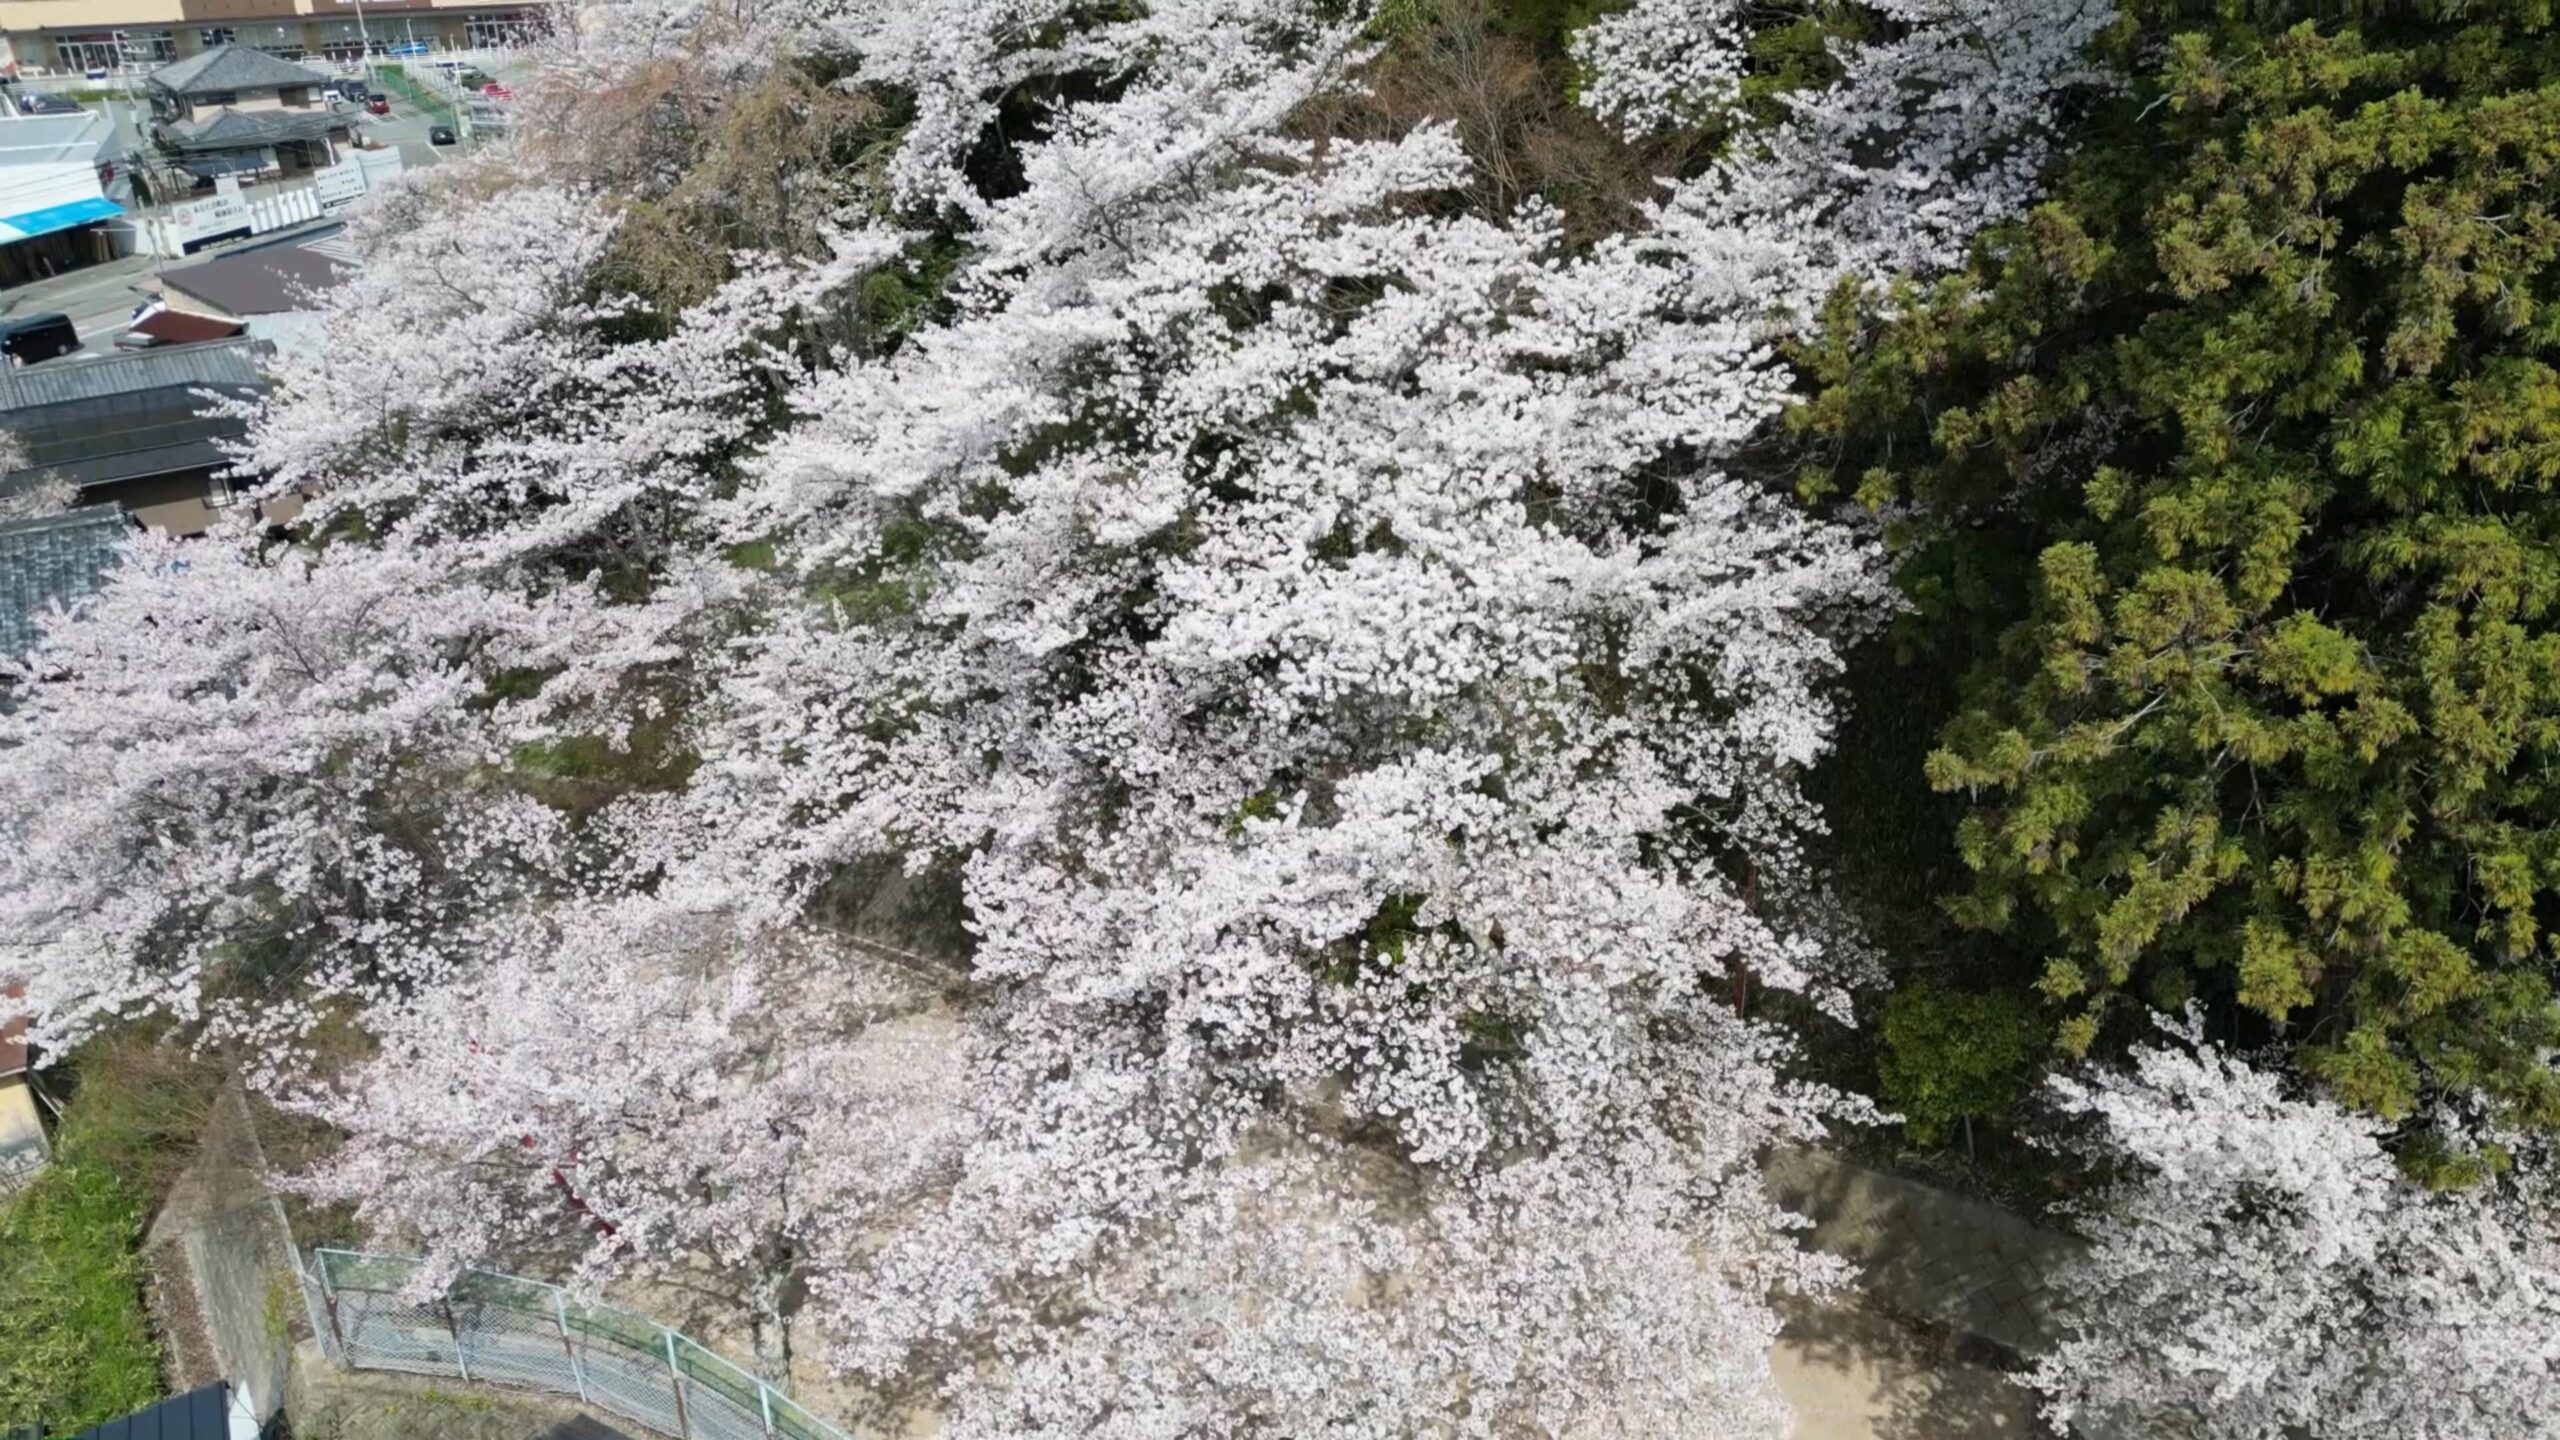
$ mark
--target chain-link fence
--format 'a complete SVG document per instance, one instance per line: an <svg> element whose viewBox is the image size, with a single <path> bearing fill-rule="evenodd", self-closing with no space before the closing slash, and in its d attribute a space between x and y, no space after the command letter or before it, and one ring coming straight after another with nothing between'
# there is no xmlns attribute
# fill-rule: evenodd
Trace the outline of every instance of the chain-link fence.
<svg viewBox="0 0 2560 1440"><path fill-rule="evenodd" d="M566 1395L681 1440L848 1440L841 1431L809 1414L787 1396L679 1333L627 1311L580 1302L559 1287L487 1271L466 1271L443 1297L419 1303L403 1295L421 1263L412 1258L323 1249L312 1256L324 1343L346 1366L446 1376Z"/></svg>

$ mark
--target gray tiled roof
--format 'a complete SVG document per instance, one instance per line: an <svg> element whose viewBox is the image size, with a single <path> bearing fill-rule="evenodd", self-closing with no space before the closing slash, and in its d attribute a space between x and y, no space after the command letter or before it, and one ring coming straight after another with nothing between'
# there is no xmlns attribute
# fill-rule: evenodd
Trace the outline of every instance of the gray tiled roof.
<svg viewBox="0 0 2560 1440"><path fill-rule="evenodd" d="M192 120L175 122L162 126L162 134L181 151L203 151L267 146L290 141L318 139L343 124L326 112L244 111L222 108Z"/></svg>
<svg viewBox="0 0 2560 1440"><path fill-rule="evenodd" d="M175 386L224 388L261 385L260 362L266 348L253 340L180 346L95 358L67 358L32 366L0 368L0 414L33 408Z"/></svg>
<svg viewBox="0 0 2560 1440"><path fill-rule="evenodd" d="M150 84L181 95L194 95L322 85L328 78L320 73L249 47L225 44L151 72L147 78Z"/></svg>
<svg viewBox="0 0 2560 1440"><path fill-rule="evenodd" d="M37 640L36 618L58 603L67 605L95 591L120 542L131 532L118 505L91 505L55 515L0 524L0 656L23 655Z"/></svg>

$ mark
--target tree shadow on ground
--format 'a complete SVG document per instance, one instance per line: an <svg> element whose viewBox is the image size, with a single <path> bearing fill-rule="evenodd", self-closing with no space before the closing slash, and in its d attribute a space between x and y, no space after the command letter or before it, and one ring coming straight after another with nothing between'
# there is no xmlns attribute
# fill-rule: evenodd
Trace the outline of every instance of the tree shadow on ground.
<svg viewBox="0 0 2560 1440"><path fill-rule="evenodd" d="M1773 1361L1782 1389L1797 1412L1796 1440L2049 1440L2053 1433L2036 1415L2035 1396L1998 1365L1999 1357L1986 1347L1965 1344L1938 1328L1910 1325L1855 1300L1827 1305L1792 1300L1779 1306L1785 1323Z"/></svg>

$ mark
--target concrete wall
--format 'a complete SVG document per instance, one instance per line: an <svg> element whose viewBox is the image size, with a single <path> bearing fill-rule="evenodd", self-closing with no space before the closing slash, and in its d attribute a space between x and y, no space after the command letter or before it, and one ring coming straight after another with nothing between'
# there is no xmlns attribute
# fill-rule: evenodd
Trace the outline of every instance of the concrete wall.
<svg viewBox="0 0 2560 1440"><path fill-rule="evenodd" d="M48 1159L49 1147L31 1091L21 1078L13 1077L0 1081L0 1195L10 1194L32 1180Z"/></svg>
<svg viewBox="0 0 2560 1440"><path fill-rule="evenodd" d="M245 1098L232 1088L215 1103L195 1161L177 1183L146 1240L155 1254L169 1247L182 1262L220 1374L262 1419L283 1406L293 1348L309 1331L283 1210L264 1183L265 1164Z"/></svg>

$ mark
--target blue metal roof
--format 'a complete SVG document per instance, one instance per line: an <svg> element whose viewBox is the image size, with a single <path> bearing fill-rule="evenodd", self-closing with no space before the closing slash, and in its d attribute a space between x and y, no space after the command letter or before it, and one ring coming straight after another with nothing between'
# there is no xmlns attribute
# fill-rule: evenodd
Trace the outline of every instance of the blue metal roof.
<svg viewBox="0 0 2560 1440"><path fill-rule="evenodd" d="M194 1391L164 1400L146 1410L81 1431L73 1440L228 1440L228 1382L219 1381Z"/></svg>
<svg viewBox="0 0 2560 1440"><path fill-rule="evenodd" d="M93 198L0 217L0 225L17 231L29 238L119 216L125 212L119 206L102 198Z"/></svg>

